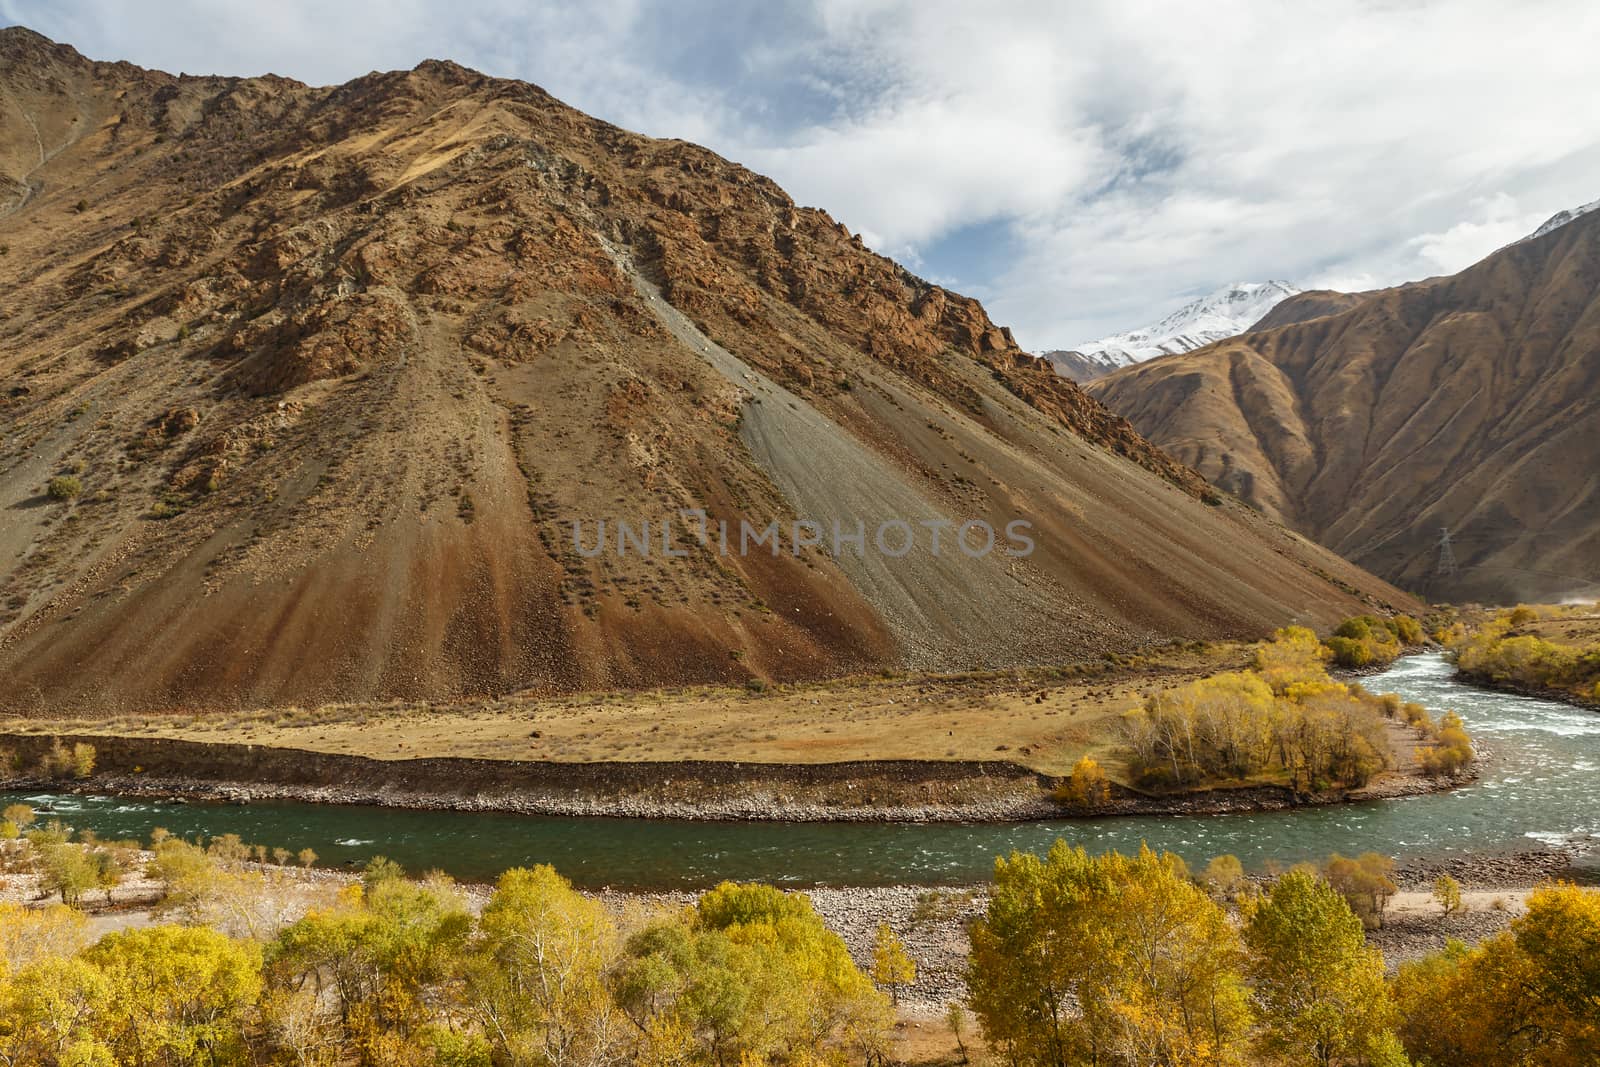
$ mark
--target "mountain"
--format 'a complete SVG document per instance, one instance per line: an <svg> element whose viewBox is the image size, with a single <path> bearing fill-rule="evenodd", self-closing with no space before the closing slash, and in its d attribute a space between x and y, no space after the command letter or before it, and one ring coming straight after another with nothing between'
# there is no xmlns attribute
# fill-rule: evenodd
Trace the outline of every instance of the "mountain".
<svg viewBox="0 0 1600 1067"><path fill-rule="evenodd" d="M534 87L434 61L321 89L284 79L177 76L102 62L16 27L0 31L0 168L8 195L0 222L0 675L8 708L56 713L418 699L823 676L901 666L936 668L1066 661L1169 639L1259 634L1293 619L1327 622L1369 603L1409 603L1392 588L1228 500L1015 343L974 301L911 276L819 210L799 207L773 182L693 144L637 136L571 109ZM985 551L982 526L970 527L967 550L930 551L937 522L973 520L1003 532L1011 521L1031 522L1032 555ZM739 546L743 522L758 536L777 522L784 542ZM693 537L695 508L710 516L709 538ZM900 557L899 521L920 541ZM611 524L607 550L594 553L601 520Z"/></svg>
<svg viewBox="0 0 1600 1067"><path fill-rule="evenodd" d="M1575 212L1562 224L1499 251L1456 275L1350 296L1306 294L1281 303L1254 331L1194 352L1122 370L1092 383L1088 389L1161 446L1246 502L1393 582L1438 599L1546 600L1593 589L1600 578L1600 479L1593 470L1600 436L1600 212ZM1441 537L1447 527L1455 566L1442 565Z"/></svg>
<svg viewBox="0 0 1600 1067"><path fill-rule="evenodd" d="M1284 300L1301 292L1287 282L1270 281L1261 283L1236 283L1223 287L1176 310L1153 325L1104 338L1068 350L1043 353L1063 375L1081 383L1123 367L1163 355L1187 352L1244 332Z"/></svg>
<svg viewBox="0 0 1600 1067"><path fill-rule="evenodd" d="M1542 237L1551 232L1600 207L1600 200L1596 200L1571 209L1566 209L1558 212L1536 229L1526 240L1530 240Z"/></svg>

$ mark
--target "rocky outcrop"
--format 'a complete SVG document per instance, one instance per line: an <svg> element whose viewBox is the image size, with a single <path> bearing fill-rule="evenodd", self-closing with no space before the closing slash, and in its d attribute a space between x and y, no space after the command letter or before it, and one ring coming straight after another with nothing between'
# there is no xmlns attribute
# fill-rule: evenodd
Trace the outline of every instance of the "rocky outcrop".
<svg viewBox="0 0 1600 1067"><path fill-rule="evenodd" d="M693 144L640 137L567 108L539 89L437 61L319 89L285 79L178 76L102 63L17 28L0 30L0 169L30 193L1 223L0 416L0 666L8 709L54 713L414 699L825 676L910 663L936 669L1051 662L1173 639L1258 635L1292 619L1328 620L1404 598L1382 583L1208 492L1195 474L1017 345L976 301L931 284L875 253L824 212L798 206L771 181ZM779 553L585 556L573 543L574 522L662 523L692 509L738 529L810 519L752 412L781 402L804 430L778 459L814 463L830 516L887 483L922 516L1033 524L1037 552L980 567L949 560L950 583L911 568L888 584L842 565L832 544ZM713 344L783 395L770 401L710 357ZM42 487L66 471L83 486L73 502L52 501ZM882 476L866 485L859 466L820 463L865 454Z"/></svg>

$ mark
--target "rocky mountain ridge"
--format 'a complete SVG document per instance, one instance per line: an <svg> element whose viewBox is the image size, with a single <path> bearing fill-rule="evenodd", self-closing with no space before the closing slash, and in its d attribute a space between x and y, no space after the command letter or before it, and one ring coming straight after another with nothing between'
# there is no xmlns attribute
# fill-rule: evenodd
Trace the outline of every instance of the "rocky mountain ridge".
<svg viewBox="0 0 1600 1067"><path fill-rule="evenodd" d="M1327 620L1404 595L1233 503L1013 341L973 300L930 284L874 253L822 211L798 206L772 181L687 142L644 138L571 109L537 88L436 61L318 89L285 79L178 76L87 59L22 28L0 30L0 284L9 297L0 311L0 660L13 710L65 712L413 699L811 677L906 666L940 669L1068 660L1170 639L1259 634L1292 619ZM676 553L587 553L577 526L680 522L687 511L733 527L864 522L1030 524L1038 550L1026 558L922 550L904 559L827 543L727 554L701 542Z"/></svg>

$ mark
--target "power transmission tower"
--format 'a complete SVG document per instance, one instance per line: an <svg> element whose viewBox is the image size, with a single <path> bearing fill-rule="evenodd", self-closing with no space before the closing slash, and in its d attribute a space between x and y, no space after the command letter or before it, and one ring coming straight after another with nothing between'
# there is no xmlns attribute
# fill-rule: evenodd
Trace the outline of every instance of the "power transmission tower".
<svg viewBox="0 0 1600 1067"><path fill-rule="evenodd" d="M1439 542L1439 557L1436 569L1436 577L1448 577L1456 575L1458 569L1452 546L1449 527L1441 527L1441 534Z"/></svg>

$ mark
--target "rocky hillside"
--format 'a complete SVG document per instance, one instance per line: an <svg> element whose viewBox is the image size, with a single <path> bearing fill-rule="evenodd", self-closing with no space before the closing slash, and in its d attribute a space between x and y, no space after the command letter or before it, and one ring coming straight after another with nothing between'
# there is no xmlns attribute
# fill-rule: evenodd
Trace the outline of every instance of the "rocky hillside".
<svg viewBox="0 0 1600 1067"><path fill-rule="evenodd" d="M1218 502L1197 477L1015 343L974 301L919 280L768 180L693 144L638 136L572 110L536 88L436 62L321 89L278 78L183 77L100 62L16 27L0 33L0 497L0 699L18 710L100 710L419 698L825 675L897 665L944 667L1064 660L1171 639L1259 633L1293 619L1329 620L1366 602L1399 602L1396 591L1232 502ZM739 525L800 520L850 531L900 518L923 532L920 548L902 559L841 545L738 552ZM930 553L925 521L1032 522L1033 555ZM676 554L616 554L616 523L671 520ZM686 539L684 508L731 525L732 551ZM606 552L587 556L572 535L578 521L590 551L601 519L614 524Z"/></svg>
<svg viewBox="0 0 1600 1067"><path fill-rule="evenodd" d="M1251 333L1201 350L1124 370L1092 383L1089 390L1170 452L1247 502L1390 580L1438 599L1545 600L1593 590L1600 579L1600 481L1593 471L1600 436L1600 213L1568 213L1565 223L1501 250L1457 275L1360 295L1307 293L1283 302ZM1441 530L1450 529L1455 569L1439 567Z"/></svg>

